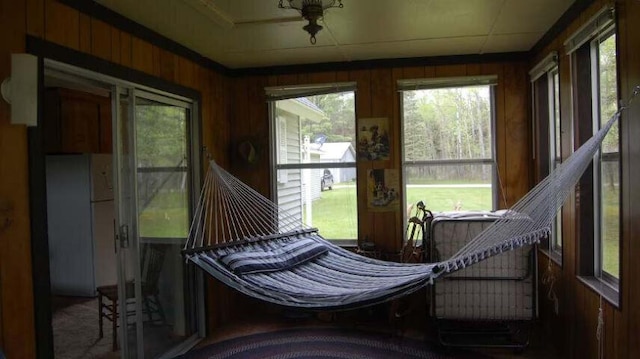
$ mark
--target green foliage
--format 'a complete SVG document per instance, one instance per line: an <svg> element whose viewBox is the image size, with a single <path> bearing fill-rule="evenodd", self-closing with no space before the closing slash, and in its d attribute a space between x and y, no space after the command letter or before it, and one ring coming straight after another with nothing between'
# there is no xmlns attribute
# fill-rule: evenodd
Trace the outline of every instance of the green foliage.
<svg viewBox="0 0 640 359"><path fill-rule="evenodd" d="M408 91L403 92L404 157L406 161L446 160L479 159L490 159L492 155L490 89L487 85L479 87L469 87ZM438 167L425 167L415 170L414 176L433 178L465 177L471 180L470 176L475 174L472 169L459 166ZM483 169L483 178L488 176L487 170Z"/></svg>
<svg viewBox="0 0 640 359"><path fill-rule="evenodd" d="M328 119L324 121L318 122L304 121L302 124L302 136L308 136L312 141L319 135L323 135L327 136L327 142L351 142L355 149L355 105L353 92L346 92L342 93L338 93L310 96L306 98L313 103L325 113Z"/></svg>
<svg viewBox="0 0 640 359"><path fill-rule="evenodd" d="M138 167L176 167L187 157L187 122L186 109L172 106L151 104L153 105L136 105L136 151L138 163Z"/></svg>

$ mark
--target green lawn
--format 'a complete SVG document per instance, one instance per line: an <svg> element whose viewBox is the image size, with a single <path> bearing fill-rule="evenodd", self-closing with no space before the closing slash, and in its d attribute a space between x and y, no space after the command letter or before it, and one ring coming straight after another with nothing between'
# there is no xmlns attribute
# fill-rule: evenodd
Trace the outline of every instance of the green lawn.
<svg viewBox="0 0 640 359"><path fill-rule="evenodd" d="M180 192L162 192L157 194L145 209L139 208L141 211L139 218L139 229L141 237L159 237L186 238L190 223L188 217L187 205L185 194Z"/></svg>
<svg viewBox="0 0 640 359"><path fill-rule="evenodd" d="M321 192L321 198L313 202L313 226L319 228L321 234L328 239L357 239L357 213L356 190L355 186L344 186L336 185L333 190ZM462 205L461 210L491 209L491 188L429 188L409 187L407 195L407 203L415 203L422 200L430 211L451 211L458 202Z"/></svg>
<svg viewBox="0 0 640 359"><path fill-rule="evenodd" d="M619 192L611 187L607 187L604 193L603 226L603 237L604 241L603 256L603 269L608 273L619 279L619 239L620 235L619 220Z"/></svg>

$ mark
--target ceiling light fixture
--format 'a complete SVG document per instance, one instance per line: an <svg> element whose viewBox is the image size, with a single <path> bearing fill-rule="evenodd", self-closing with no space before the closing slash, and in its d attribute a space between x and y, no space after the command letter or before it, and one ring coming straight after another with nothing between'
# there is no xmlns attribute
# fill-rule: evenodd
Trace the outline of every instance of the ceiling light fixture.
<svg viewBox="0 0 640 359"><path fill-rule="evenodd" d="M318 20L323 18L324 11L332 7L343 8L342 0L286 0L287 5L284 5L285 0L279 0L279 4L278 7L284 9L294 9L300 12L303 18L309 22L302 28L310 34L310 40L311 44L316 44L316 39L315 35L324 27L318 24Z"/></svg>

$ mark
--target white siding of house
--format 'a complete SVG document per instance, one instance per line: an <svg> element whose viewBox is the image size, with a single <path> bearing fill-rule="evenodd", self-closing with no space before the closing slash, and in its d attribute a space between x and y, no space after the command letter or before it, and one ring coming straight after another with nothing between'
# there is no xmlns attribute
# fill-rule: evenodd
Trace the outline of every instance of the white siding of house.
<svg viewBox="0 0 640 359"><path fill-rule="evenodd" d="M285 176L278 175L279 178L286 178L286 181L278 181L278 206L297 219L302 219L302 200L301 196L302 190L302 171L298 169L288 169ZM286 119L286 149L287 163L301 163L301 146L298 120L298 116L293 116L290 114L286 113L278 116Z"/></svg>

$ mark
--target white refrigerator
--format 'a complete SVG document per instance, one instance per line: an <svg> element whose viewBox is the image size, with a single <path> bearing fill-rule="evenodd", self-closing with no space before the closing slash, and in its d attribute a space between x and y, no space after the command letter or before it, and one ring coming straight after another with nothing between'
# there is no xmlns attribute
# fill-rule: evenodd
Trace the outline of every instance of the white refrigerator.
<svg viewBox="0 0 640 359"><path fill-rule="evenodd" d="M114 213L112 156L108 154L83 154L79 155L49 155L46 159L47 209L51 290L52 294L70 296L96 296L96 287L103 285L116 284L117 274L114 234Z"/></svg>

